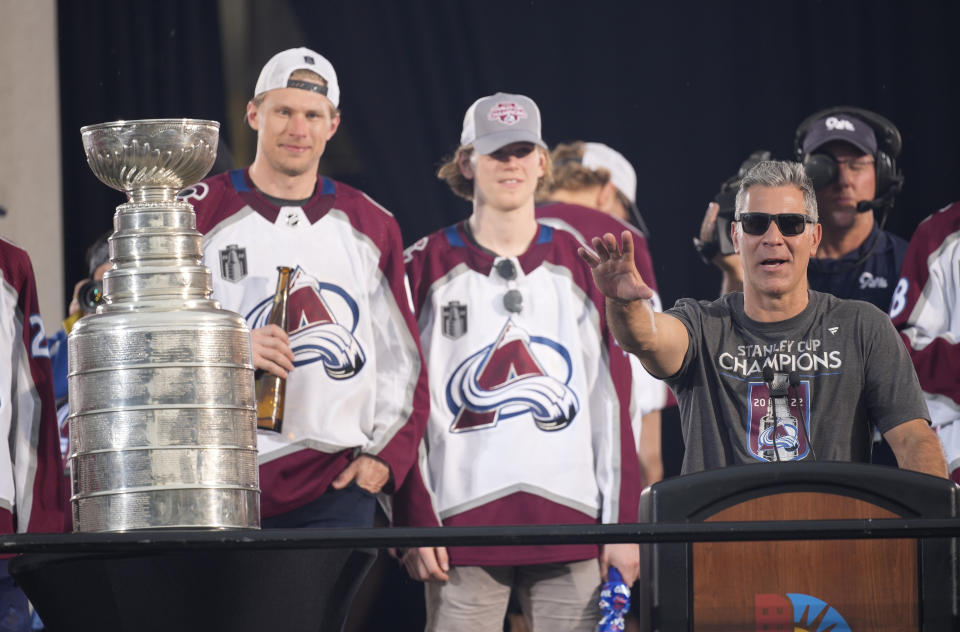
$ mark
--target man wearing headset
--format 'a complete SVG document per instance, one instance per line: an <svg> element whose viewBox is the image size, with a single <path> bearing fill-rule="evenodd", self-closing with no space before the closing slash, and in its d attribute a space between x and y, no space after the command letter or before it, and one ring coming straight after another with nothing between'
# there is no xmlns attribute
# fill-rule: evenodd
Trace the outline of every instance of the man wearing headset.
<svg viewBox="0 0 960 632"><path fill-rule="evenodd" d="M838 297L865 300L887 311L906 250L907 241L881 229L871 211L875 209L885 214L902 186L903 179L894 162L901 146L900 133L889 120L872 112L858 108L834 107L813 114L798 126L795 141L796 159L802 161L815 188L824 238L808 267L808 280L812 289L833 294ZM706 213L699 238L694 241L699 252L724 272L723 290L728 291L743 290L742 271L737 254L723 254L716 248L715 227L719 205L711 203Z"/></svg>

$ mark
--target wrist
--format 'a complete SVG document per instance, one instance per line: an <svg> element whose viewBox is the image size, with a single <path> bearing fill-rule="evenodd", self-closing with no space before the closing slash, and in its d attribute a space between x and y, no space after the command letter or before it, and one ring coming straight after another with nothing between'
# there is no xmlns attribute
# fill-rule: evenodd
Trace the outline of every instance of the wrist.
<svg viewBox="0 0 960 632"><path fill-rule="evenodd" d="M637 298L627 299L611 297L607 297L607 299L611 304L621 308L626 309L647 299Z"/></svg>

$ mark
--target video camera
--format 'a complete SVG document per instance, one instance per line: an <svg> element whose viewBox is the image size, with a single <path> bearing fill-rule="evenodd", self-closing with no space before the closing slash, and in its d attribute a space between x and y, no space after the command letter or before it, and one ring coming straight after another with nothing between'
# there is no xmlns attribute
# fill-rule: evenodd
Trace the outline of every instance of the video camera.
<svg viewBox="0 0 960 632"><path fill-rule="evenodd" d="M101 281L91 280L87 280L79 289L77 293L77 300L81 309L84 314L88 314L96 312L96 308L103 301L103 287Z"/></svg>
<svg viewBox="0 0 960 632"><path fill-rule="evenodd" d="M771 152L766 150L756 150L742 163L736 173L721 184L720 190L713 200L720 207L718 212L714 235L714 242L718 245L720 255L729 255L735 252L730 233L730 226L735 215L735 199L741 181L747 172L758 163L771 159Z"/></svg>

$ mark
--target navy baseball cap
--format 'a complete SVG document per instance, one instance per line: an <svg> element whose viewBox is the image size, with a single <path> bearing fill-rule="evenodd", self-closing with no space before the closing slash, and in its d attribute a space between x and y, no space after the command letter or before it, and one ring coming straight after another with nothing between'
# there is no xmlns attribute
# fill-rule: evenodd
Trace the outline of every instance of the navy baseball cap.
<svg viewBox="0 0 960 632"><path fill-rule="evenodd" d="M861 119L844 113L836 113L822 118L812 123L803 139L802 149L804 154L810 154L825 144L832 141L842 141L850 144L867 154L876 155L877 151L877 141L873 128Z"/></svg>
<svg viewBox="0 0 960 632"><path fill-rule="evenodd" d="M465 113L460 145L472 145L477 152L484 155L490 154L509 144L517 142L529 142L546 149L547 147L541 136L541 121L539 108L533 100L523 95L502 93L495 94L476 100Z"/></svg>

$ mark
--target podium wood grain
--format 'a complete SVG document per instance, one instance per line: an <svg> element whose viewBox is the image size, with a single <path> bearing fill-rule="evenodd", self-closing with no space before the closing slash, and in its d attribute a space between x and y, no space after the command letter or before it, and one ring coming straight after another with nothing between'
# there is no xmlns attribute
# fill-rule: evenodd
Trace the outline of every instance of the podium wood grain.
<svg viewBox="0 0 960 632"><path fill-rule="evenodd" d="M815 597L834 607L854 630L889 631L919 630L918 581L918 544L914 539L886 540L803 541L700 543L693 544L693 571L694 629L698 631L721 630L758 630L755 595L801 593ZM790 492L751 499L725 509L711 516L708 521L752 521L756 520L897 518L895 514L867 502L846 496L809 492ZM802 627L767 628L790 630L815 630L819 612L808 612Z"/></svg>

